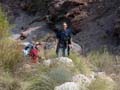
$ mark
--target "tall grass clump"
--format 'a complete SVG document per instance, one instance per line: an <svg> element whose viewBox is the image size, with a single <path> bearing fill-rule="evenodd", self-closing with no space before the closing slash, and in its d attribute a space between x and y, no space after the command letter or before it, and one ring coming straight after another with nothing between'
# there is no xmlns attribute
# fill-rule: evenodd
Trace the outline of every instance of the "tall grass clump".
<svg viewBox="0 0 120 90"><path fill-rule="evenodd" d="M91 70L89 66L86 62L87 61L86 58L83 57L76 54L77 53L72 53L70 56L70 57L73 61L75 65L76 70L79 72L80 70L80 73L84 74L88 74L92 71Z"/></svg>
<svg viewBox="0 0 120 90"><path fill-rule="evenodd" d="M54 90L54 88L56 85L54 81L50 78L49 77L44 75L40 75L40 76L35 79L34 78L31 82L31 86L30 84L29 87L25 90Z"/></svg>
<svg viewBox="0 0 120 90"><path fill-rule="evenodd" d="M23 90L21 88L21 84L15 79L12 77L10 77L12 76L7 73L4 73L4 75L1 75L0 78L0 90Z"/></svg>
<svg viewBox="0 0 120 90"><path fill-rule="evenodd" d="M9 30L8 30L10 26L7 20L7 19L2 11L1 7L0 9L0 41L3 37L4 38L9 35Z"/></svg>
<svg viewBox="0 0 120 90"><path fill-rule="evenodd" d="M98 77L95 81L92 82L88 88L90 90L114 90L114 83L109 81L105 79L102 79Z"/></svg>
<svg viewBox="0 0 120 90"><path fill-rule="evenodd" d="M62 65L60 65L60 66L52 68L50 71L50 73L49 71L47 75L52 79L59 85L63 83L71 81L73 74L73 72L68 68Z"/></svg>
<svg viewBox="0 0 120 90"><path fill-rule="evenodd" d="M114 72L115 68L114 69L115 62L116 60L114 59L117 59L106 50L101 50L103 51L98 51L90 53L88 56L89 59L92 64L96 67L97 67L98 71L105 71L109 73Z"/></svg>
<svg viewBox="0 0 120 90"><path fill-rule="evenodd" d="M20 51L19 46L16 42L11 40L12 39L9 39L10 32L9 31L10 27L9 22L8 22L6 17L2 11L0 7L0 68L3 68L9 70L13 70L16 64L20 62L18 61L20 61L22 57L21 56L21 52L20 54L21 50Z"/></svg>

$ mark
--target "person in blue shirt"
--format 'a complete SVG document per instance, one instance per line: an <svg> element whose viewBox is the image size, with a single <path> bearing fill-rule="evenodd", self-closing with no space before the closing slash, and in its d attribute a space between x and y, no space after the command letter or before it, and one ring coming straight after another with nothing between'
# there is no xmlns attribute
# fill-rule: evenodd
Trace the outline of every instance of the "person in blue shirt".
<svg viewBox="0 0 120 90"><path fill-rule="evenodd" d="M60 31L60 30L56 32L57 42L56 55L57 53L58 57L66 57L70 55L70 49L72 41L71 42L72 38L71 40L72 31L69 27L68 29L68 26L66 22L64 22L63 25L63 30Z"/></svg>

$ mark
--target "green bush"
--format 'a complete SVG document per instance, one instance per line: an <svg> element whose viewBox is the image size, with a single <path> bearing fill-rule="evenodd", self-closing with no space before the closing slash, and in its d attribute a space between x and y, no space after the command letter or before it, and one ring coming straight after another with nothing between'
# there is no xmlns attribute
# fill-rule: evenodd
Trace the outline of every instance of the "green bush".
<svg viewBox="0 0 120 90"><path fill-rule="evenodd" d="M64 66L60 65L60 66L52 68L50 71L49 73L48 71L48 77L49 77L55 81L56 83L60 85L60 84L71 81L73 75L73 71L72 73L71 70L68 68Z"/></svg>

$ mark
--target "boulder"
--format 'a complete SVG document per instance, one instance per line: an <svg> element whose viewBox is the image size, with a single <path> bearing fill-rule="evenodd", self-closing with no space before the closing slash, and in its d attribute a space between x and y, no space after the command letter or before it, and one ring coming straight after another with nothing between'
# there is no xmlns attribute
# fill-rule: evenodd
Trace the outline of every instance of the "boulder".
<svg viewBox="0 0 120 90"><path fill-rule="evenodd" d="M72 81L77 83L81 86L83 86L81 88L88 86L89 86L90 83L95 79L94 76L95 75L90 74L92 75L86 76L82 74L78 74L78 75L73 76ZM90 77L91 76L93 77Z"/></svg>
<svg viewBox="0 0 120 90"><path fill-rule="evenodd" d="M72 50L77 53L82 53L82 47L78 44L73 42L72 45Z"/></svg>
<svg viewBox="0 0 120 90"><path fill-rule="evenodd" d="M52 60L50 59L46 60L44 60L43 62L43 66L44 65L49 67L52 63Z"/></svg>
<svg viewBox="0 0 120 90"><path fill-rule="evenodd" d="M109 82L114 83L113 79L105 74L105 72L97 72L96 75L96 77L98 77Z"/></svg>
<svg viewBox="0 0 120 90"><path fill-rule="evenodd" d="M53 64L63 64L69 67L74 67L74 63L73 63L72 59L71 59L67 57L60 57L58 58L45 60L44 59L43 63L45 66L49 66Z"/></svg>
<svg viewBox="0 0 120 90"><path fill-rule="evenodd" d="M79 85L77 83L73 82L67 82L59 86L56 86L54 90L80 90L79 87Z"/></svg>
<svg viewBox="0 0 120 90"><path fill-rule="evenodd" d="M67 66L73 67L74 65L73 61L71 61L73 60L67 57L61 57L56 59L59 63L65 64Z"/></svg>

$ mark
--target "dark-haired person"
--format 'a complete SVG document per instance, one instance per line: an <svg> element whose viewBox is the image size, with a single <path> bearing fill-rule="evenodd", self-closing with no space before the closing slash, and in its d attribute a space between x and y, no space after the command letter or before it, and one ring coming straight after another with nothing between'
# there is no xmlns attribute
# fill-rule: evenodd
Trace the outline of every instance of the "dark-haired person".
<svg viewBox="0 0 120 90"><path fill-rule="evenodd" d="M59 58L60 57L65 57L69 56L70 52L70 48L72 45L72 40L71 36L72 34L72 30L70 28L69 29L67 24L65 21L63 24L63 30L62 31L58 31L56 32L57 40L57 45L56 52Z"/></svg>

